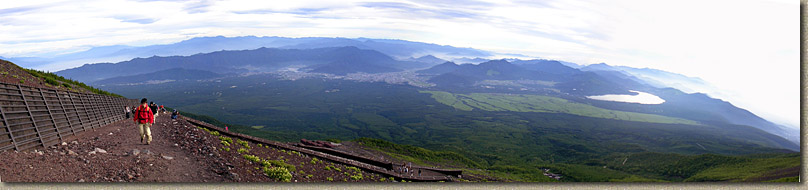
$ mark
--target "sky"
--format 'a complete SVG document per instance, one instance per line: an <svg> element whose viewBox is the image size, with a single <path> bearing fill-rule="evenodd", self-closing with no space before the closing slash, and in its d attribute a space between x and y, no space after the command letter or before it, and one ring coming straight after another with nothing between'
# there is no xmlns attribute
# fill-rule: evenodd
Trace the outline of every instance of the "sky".
<svg viewBox="0 0 808 190"><path fill-rule="evenodd" d="M350 0L330 1L297 0L293 1L237 0L222 1L144 0L107 0L51 1L27 0L0 2L0 57L44 56L81 51L96 46L119 45L141 46L172 43L200 36L250 36L381 38L398 39L481 49L501 53L513 53L585 64L603 63L643 68L654 68L700 78L722 89L722 99L777 123L799 128L799 2L794 0L682 0L678 1L618 0L593 0L431 1L427 0L379 1Z"/></svg>

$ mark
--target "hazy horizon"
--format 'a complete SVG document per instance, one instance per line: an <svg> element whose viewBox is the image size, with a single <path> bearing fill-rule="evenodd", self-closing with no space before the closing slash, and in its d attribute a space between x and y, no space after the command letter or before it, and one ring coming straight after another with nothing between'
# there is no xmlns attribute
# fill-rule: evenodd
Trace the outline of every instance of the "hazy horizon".
<svg viewBox="0 0 808 190"><path fill-rule="evenodd" d="M562 60L584 65L599 63L645 68L653 68L701 78L723 90L725 97L719 97L774 122L799 128L799 51L797 26L799 3L784 0L734 1L689 1L681 2L612 1L607 4L598 4L592 1L546 1L542 2L456 1L447 2L413 1L380 2L362 1L323 2L319 1L274 2L256 1L205 1L199 2L118 0L110 1L55 2L35 1L5 2L0 8L0 56L7 57L37 56L78 51L98 46L121 45L141 46L172 43L196 37L211 36L258 36L376 38L397 39L479 49L504 54L513 53L542 58Z"/></svg>

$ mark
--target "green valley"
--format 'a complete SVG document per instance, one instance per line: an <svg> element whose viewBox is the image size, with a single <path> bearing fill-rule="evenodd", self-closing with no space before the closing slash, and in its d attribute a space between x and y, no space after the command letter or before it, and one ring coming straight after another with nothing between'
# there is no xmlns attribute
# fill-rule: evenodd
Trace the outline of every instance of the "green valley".
<svg viewBox="0 0 808 190"><path fill-rule="evenodd" d="M539 112L562 113L590 117L620 120L659 123L698 125L698 122L690 120L650 114L619 111L600 108L586 104L571 102L564 99L546 96L515 94L483 93L459 94L453 94L448 92L438 91L421 91L419 92L431 94L432 98L439 102L453 107L458 110L469 111L476 109L487 111Z"/></svg>

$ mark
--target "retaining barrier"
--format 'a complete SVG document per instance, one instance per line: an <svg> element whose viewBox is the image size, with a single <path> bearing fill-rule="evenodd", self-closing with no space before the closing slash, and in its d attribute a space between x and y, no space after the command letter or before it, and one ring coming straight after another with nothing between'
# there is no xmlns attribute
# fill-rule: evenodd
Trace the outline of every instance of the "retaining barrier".
<svg viewBox="0 0 808 190"><path fill-rule="evenodd" d="M133 108L139 104L137 100L87 93L81 93L45 88L32 87L18 84L0 83L0 151L15 149L19 151L31 149L37 147L46 147L60 143L82 132L95 129L120 120L125 119L125 106Z"/></svg>

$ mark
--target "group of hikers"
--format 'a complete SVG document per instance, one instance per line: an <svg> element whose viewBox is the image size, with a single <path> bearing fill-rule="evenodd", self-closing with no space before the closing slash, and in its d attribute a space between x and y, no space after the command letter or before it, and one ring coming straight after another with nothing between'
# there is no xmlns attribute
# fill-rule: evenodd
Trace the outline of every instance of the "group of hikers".
<svg viewBox="0 0 808 190"><path fill-rule="evenodd" d="M151 144L152 138L150 128L156 121L157 116L161 113L165 113L167 112L166 108L162 105L158 105L153 102L149 102L146 98L140 100L140 105L134 110L134 114L128 105L125 109L127 118L132 118L137 125L141 138L141 143L145 143L147 145ZM171 119L176 119L180 112L176 109L172 112Z"/></svg>
<svg viewBox="0 0 808 190"><path fill-rule="evenodd" d="M412 164L413 163L409 162L405 164L404 164L399 167L398 168L398 172L401 173L410 174L408 175L413 176L415 171L410 168L412 168ZM422 172L420 168L417 171L417 175L420 176L422 175Z"/></svg>

